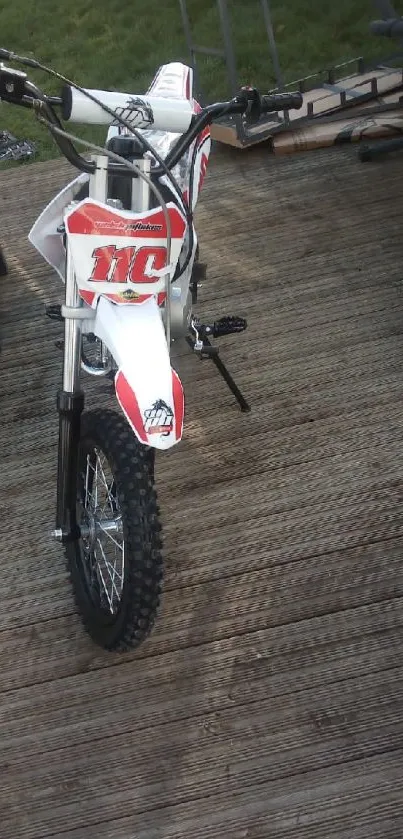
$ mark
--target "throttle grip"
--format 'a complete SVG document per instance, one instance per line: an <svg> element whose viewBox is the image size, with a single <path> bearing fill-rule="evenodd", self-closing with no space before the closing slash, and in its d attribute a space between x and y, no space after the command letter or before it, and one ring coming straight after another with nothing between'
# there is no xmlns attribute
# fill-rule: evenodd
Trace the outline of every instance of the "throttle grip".
<svg viewBox="0 0 403 839"><path fill-rule="evenodd" d="M300 109L303 104L303 95L299 92L295 92L291 93L283 93L268 95L263 95L261 98L261 112L264 113L295 109Z"/></svg>

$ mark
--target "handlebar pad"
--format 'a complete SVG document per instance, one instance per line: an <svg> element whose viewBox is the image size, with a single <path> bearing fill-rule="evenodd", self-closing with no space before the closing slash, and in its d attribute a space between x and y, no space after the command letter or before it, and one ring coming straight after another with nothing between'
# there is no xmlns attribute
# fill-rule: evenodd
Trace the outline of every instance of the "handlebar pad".
<svg viewBox="0 0 403 839"><path fill-rule="evenodd" d="M263 113L294 109L300 109L303 104L303 95L299 92L292 93L282 93L270 95L263 95L261 98L261 112Z"/></svg>
<svg viewBox="0 0 403 839"><path fill-rule="evenodd" d="M169 131L173 133L185 133L189 128L193 115L192 104L186 99L173 99L165 97L158 97L146 94L142 96L114 91L104 91L96 89L88 89L78 90L66 84L62 90L62 115L64 120L89 125L110 125L114 121L113 116L86 95L85 90L93 97L113 111L125 118L134 128L153 128L157 130Z"/></svg>
<svg viewBox="0 0 403 839"><path fill-rule="evenodd" d="M393 19L375 21L370 24L370 30L372 34L385 37L394 38L403 37L403 18L391 18Z"/></svg>

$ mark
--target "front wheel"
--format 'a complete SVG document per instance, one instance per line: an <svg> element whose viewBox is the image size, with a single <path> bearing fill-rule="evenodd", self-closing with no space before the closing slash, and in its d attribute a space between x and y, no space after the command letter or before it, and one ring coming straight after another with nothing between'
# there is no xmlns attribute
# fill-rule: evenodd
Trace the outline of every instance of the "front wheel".
<svg viewBox="0 0 403 839"><path fill-rule="evenodd" d="M81 530L81 539L66 545L66 556L76 603L88 633L97 644L108 650L124 650L136 647L146 639L154 624L160 601L163 573L161 530L149 450L138 442L125 419L114 411L100 409L82 414L77 490L77 520Z"/></svg>

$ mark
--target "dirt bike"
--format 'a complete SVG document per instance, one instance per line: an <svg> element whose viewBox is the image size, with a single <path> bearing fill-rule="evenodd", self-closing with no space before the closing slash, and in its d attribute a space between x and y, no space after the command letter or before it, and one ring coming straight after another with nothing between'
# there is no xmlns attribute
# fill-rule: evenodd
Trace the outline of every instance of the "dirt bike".
<svg viewBox="0 0 403 839"><path fill-rule="evenodd" d="M31 82L25 72L0 64L0 99L32 110L51 132L61 152L81 173L50 202L32 227L28 239L65 283L64 304L47 306L48 317L64 322L63 382L57 397L59 429L56 528L52 535L64 545L76 604L89 634L96 643L109 651L138 646L150 633L158 611L163 575L161 531L154 480L155 450L166 450L181 441L184 421L184 396L181 381L171 364L171 342L185 338L199 357L211 357L244 411L250 409L209 339L244 330L247 322L239 318L225 317L212 324L203 324L191 313L204 267L199 261L193 213L205 175L211 146L210 124L224 115L242 114L250 122L258 122L262 114L301 107L303 97L298 93L261 96L255 88L242 88L234 99L202 108L193 97L193 70L179 62L161 66L145 96L84 89L35 60L0 49L0 58L46 71L63 82L60 97L48 96ZM99 408L83 413L84 397L80 382L80 371L112 378L121 412ZM57 115L58 107L64 122L108 126L106 147L98 147L68 133ZM88 159L75 150L78 142L96 153Z"/></svg>

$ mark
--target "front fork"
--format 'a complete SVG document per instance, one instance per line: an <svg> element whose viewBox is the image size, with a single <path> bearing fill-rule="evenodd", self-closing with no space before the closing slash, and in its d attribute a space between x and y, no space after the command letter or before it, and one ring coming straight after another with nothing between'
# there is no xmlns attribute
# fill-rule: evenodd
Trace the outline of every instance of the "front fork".
<svg viewBox="0 0 403 839"><path fill-rule="evenodd" d="M81 337L81 318L72 316L73 312L81 307L81 301L78 292L73 265L67 245L65 305L65 333L62 389L57 393L57 408L59 415L59 429L57 483L56 529L54 533L55 538L64 543L79 538L80 532L76 514L78 459L81 415L84 407L84 394L80 387Z"/></svg>

